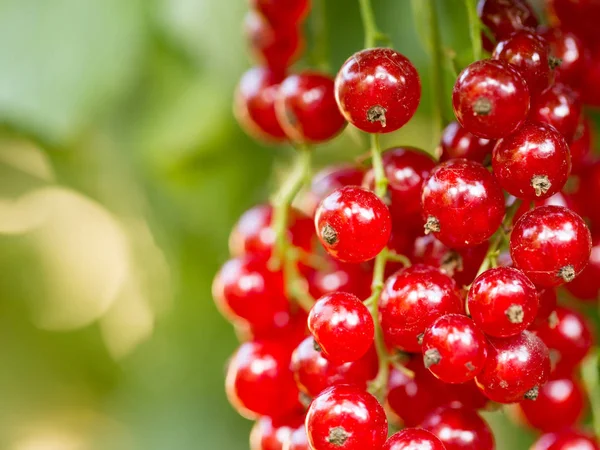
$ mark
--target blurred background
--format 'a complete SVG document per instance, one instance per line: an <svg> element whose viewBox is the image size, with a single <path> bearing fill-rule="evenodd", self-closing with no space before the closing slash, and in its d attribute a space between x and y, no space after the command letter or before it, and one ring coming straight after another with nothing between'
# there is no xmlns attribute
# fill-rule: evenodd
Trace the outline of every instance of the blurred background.
<svg viewBox="0 0 600 450"><path fill-rule="evenodd" d="M209 293L213 275L227 258L227 236L238 216L251 205L265 201L285 172L292 149L261 147L243 134L234 121L231 110L234 87L249 63L241 25L248 7L244 1L192 0L0 0L0 379L0 448L10 450L129 450L246 449L250 423L238 417L226 401L223 384L225 362L237 345L233 330L217 312ZM420 111L408 127L385 138L384 144L409 144L433 151L428 72L430 60L408 0L374 0L380 27L392 37L395 47L410 57L419 69L425 88ZM327 57L333 70L362 46L363 36L357 2L326 0ZM444 44L460 58L470 52L463 0L439 0ZM316 150L316 164L352 159L366 151L366 138L349 129L334 142ZM530 436L503 431L503 449L526 448ZM310 66L316 20L306 21L307 57L298 63L299 68ZM494 426L507 426L500 414ZM446 97L454 79L448 74Z"/></svg>

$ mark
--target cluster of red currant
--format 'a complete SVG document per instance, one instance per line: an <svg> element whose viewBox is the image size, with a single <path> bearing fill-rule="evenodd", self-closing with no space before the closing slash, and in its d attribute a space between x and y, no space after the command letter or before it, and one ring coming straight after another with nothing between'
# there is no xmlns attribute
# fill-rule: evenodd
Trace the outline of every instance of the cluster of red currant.
<svg viewBox="0 0 600 450"><path fill-rule="evenodd" d="M592 330L574 301L597 301L600 293L600 241L591 237L600 230L600 161L591 156L591 129L582 106L596 104L600 91L588 78L600 61L594 54L599 30L582 25L600 20L600 1L549 0L552 28L540 27L526 0L479 0L478 13L484 29L481 40L492 57L474 62L459 74L451 97L456 119L443 130L437 161L426 152L408 146L380 151L379 134L396 131L411 119L420 103L421 85L417 70L407 58L393 49L370 46L348 58L334 78L313 71L286 75L286 69L300 47L298 25L308 8L307 0L255 0L250 22L253 45L264 65L243 75L236 97L236 112L241 125L254 136L271 141L287 140L296 146L298 164L271 204L255 206L242 215L230 236L231 258L214 278L213 295L223 314L232 321L243 343L229 362L226 384L228 398L241 415L257 420L251 435L251 450L494 450L493 432L477 411L507 403L517 419L544 433L532 450L599 450L596 438L577 427L587 407L578 367L592 347ZM301 192L310 167L310 145L328 141L341 132L347 122L371 135L371 168L349 165L329 167L314 176L308 190ZM373 23L369 23L367 44L381 37ZM409 427L387 438L389 423ZM277 37L270 45L257 38L268 31ZM359 1L364 15L372 17L367 0Z"/></svg>

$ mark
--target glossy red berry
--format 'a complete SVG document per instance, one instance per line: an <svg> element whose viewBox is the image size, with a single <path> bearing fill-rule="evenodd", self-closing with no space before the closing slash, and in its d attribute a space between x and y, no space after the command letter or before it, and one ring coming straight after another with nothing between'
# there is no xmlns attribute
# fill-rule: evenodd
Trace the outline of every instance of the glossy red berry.
<svg viewBox="0 0 600 450"><path fill-rule="evenodd" d="M519 270L507 267L498 267L486 271L476 278L468 294L468 309L474 322L488 335L498 337L506 337L518 334L526 329L535 320L538 309L538 293L532 282Z"/></svg>
<svg viewBox="0 0 600 450"><path fill-rule="evenodd" d="M278 121L289 138L293 141L307 143L319 143L327 141L338 135L343 129L346 123L339 111L334 96L334 80L327 75L314 72L304 72L290 75L281 83L275 105Z"/></svg>
<svg viewBox="0 0 600 450"><path fill-rule="evenodd" d="M518 198L529 200L547 198L560 191L566 182L570 172L571 164L569 147L561 134L551 126L547 124L528 122L511 135L498 141L495 147L492 160L494 175L504 190Z"/></svg>
<svg viewBox="0 0 600 450"><path fill-rule="evenodd" d="M284 141L286 136L276 117L275 110L275 101L279 88L279 84L283 79L282 75L267 68L261 67L256 67L248 70L242 77L238 85L235 96L234 109L237 120L246 133L255 138L266 141Z"/></svg>
<svg viewBox="0 0 600 450"><path fill-rule="evenodd" d="M416 68L405 56L389 48L369 48L356 53L343 64L336 78L335 85L335 93L337 102L341 112L347 121L363 131L370 133L388 133L399 129L411 119L419 105L421 94L421 84Z"/></svg>
<svg viewBox="0 0 600 450"><path fill-rule="evenodd" d="M445 314L459 313L463 311L462 300L453 280L438 269L423 265L415 265L397 272L386 280L378 306L381 324L386 341L389 346L396 347L409 352L420 352L422 335L429 326L439 317Z"/></svg>
<svg viewBox="0 0 600 450"><path fill-rule="evenodd" d="M600 450L597 439L587 434L577 430L571 429L567 429L556 432L544 434L534 443L530 450Z"/></svg>
<svg viewBox="0 0 600 450"><path fill-rule="evenodd" d="M500 139L515 131L525 120L529 111L530 95L526 82L516 69L505 62L488 59L473 63L461 72L454 86L452 99L455 116L460 124L468 131L478 137L489 139Z"/></svg>
<svg viewBox="0 0 600 450"><path fill-rule="evenodd" d="M505 210L502 190L493 177L482 165L475 162L461 159L448 161L439 165L433 170L423 186L422 199L423 214L426 221L425 229L426 233L434 233L436 237L447 246L455 248L475 246L490 238L498 228L502 221Z"/></svg>
<svg viewBox="0 0 600 450"><path fill-rule="evenodd" d="M515 266L523 271L532 282L538 286L547 287L557 286L572 281L586 267L591 251L591 237L590 232L583 220L575 213L567 208L556 206L542 206L526 213L517 221L511 234L510 243L510 250Z"/></svg>
<svg viewBox="0 0 600 450"><path fill-rule="evenodd" d="M574 310L560 306L555 308L555 312L551 314L546 323L535 331L552 352L553 359L556 363L554 371L563 374L568 374L580 363L591 349L593 341L590 325L582 314Z"/></svg>
<svg viewBox="0 0 600 450"><path fill-rule="evenodd" d="M328 389L315 398L309 408L306 419L306 424L310 446L319 450L380 450L387 438L387 420L383 408L373 396L361 389L351 386L335 386Z"/></svg>
<svg viewBox="0 0 600 450"><path fill-rule="evenodd" d="M463 383L474 378L484 366L487 354L487 342L482 332L469 317L457 314L448 314L437 319L425 330L422 347L424 364L436 377L447 383Z"/></svg>
<svg viewBox="0 0 600 450"><path fill-rule="evenodd" d="M568 143L572 141L576 134L581 119L582 111L582 103L578 94L570 87L561 83L556 83L543 92L532 102L530 116L531 121L550 124L560 132Z"/></svg>
<svg viewBox="0 0 600 450"><path fill-rule="evenodd" d="M335 292L324 296L317 301L309 312L308 323L308 328L322 352L324 357L334 362L341 363L355 361L362 357L373 344L374 334L374 326L372 317L368 309L359 298L352 294L341 292Z"/></svg>
<svg viewBox="0 0 600 450"><path fill-rule="evenodd" d="M535 400L541 388L548 379L550 372L550 360L548 348L540 338L527 330L520 334L506 338L489 338L488 357L485 366L475 379L480 389L490 400L500 403L509 403L518 402L525 399L530 400Z"/></svg>
<svg viewBox="0 0 600 450"><path fill-rule="evenodd" d="M570 0L547 0L548 8L551 22L559 26L565 30L571 31L580 36L586 41L586 44L595 44L600 34L596 25L597 21L600 17L600 3L596 0L579 0L575 3Z"/></svg>
<svg viewBox="0 0 600 450"><path fill-rule="evenodd" d="M250 450L283 450L289 445L293 433L299 426L303 425L304 419L302 414L297 414L281 419L274 419L265 416L260 418L253 427L250 436Z"/></svg>
<svg viewBox="0 0 600 450"><path fill-rule="evenodd" d="M272 324L264 325L251 325L246 322L234 322L234 327L241 342L264 340L277 342L291 351L304 339L307 333L307 314L302 310L290 311L287 314L279 313Z"/></svg>
<svg viewBox="0 0 600 450"><path fill-rule="evenodd" d="M499 60L509 63L520 73L527 83L531 97L534 97L548 87L551 77L551 69L549 59L549 48L547 43L540 35L528 30L521 30L512 34L505 40L499 42L493 52L493 59Z"/></svg>
<svg viewBox="0 0 600 450"><path fill-rule="evenodd" d="M314 339L311 335L303 340L293 353L291 367L297 384L300 390L313 398L330 386L343 384L350 385L355 385L365 389L367 382L373 379L377 375L379 363L375 349L371 347L363 357L356 361L340 364L336 364L324 358L320 351L315 350Z"/></svg>
<svg viewBox="0 0 600 450"><path fill-rule="evenodd" d="M565 286L567 289L576 299L593 302L597 302L600 298L600 236L594 240L588 264L575 280Z"/></svg>
<svg viewBox="0 0 600 450"><path fill-rule="evenodd" d="M282 24L289 25L296 24L306 16L310 8L311 0L288 0L284 1L276 0L250 0L250 7L258 11L266 17L272 24Z"/></svg>
<svg viewBox="0 0 600 450"><path fill-rule="evenodd" d="M547 30L542 30L542 36L550 46L550 63L554 66L553 70L553 74L556 81L575 87L579 86L586 67L589 56L584 44L575 34L561 30L557 28L551 28Z"/></svg>
<svg viewBox="0 0 600 450"><path fill-rule="evenodd" d="M429 414L423 422L422 427L436 435L442 442L446 450L494 450L495 446L493 434L489 426L486 422L477 412L463 407L459 408L449 407L445 407L437 410Z"/></svg>
<svg viewBox="0 0 600 450"><path fill-rule="evenodd" d="M446 448L438 438L432 433L426 430L419 428L407 428L391 436L386 442L382 450L446 450Z"/></svg>
<svg viewBox="0 0 600 450"><path fill-rule="evenodd" d="M365 171L362 167L350 165L340 165L327 167L321 170L313 177L309 191L304 200L306 210L314 213L319 203L328 195L340 188L347 186L361 186Z"/></svg>
<svg viewBox="0 0 600 450"><path fill-rule="evenodd" d="M490 31L497 41L501 41L507 39L514 32L523 29L527 29L534 30L538 23L533 11L526 0L479 0L478 7L478 14L482 22ZM490 52L494 49L494 45L484 32L482 37L484 48Z"/></svg>
<svg viewBox="0 0 600 450"><path fill-rule="evenodd" d="M372 268L368 263L356 264L343 263L331 258L329 267L319 270L314 273L309 281L309 287L311 295L315 298L319 298L326 294L339 291L353 294L362 300L366 300L371 294L371 285L373 274Z"/></svg>
<svg viewBox="0 0 600 450"><path fill-rule="evenodd" d="M538 290L539 307L537 315L534 321L530 326L529 329L536 329L545 324L547 320L551 314L555 309L557 305L557 296L555 288L542 288Z"/></svg>
<svg viewBox="0 0 600 450"><path fill-rule="evenodd" d="M259 415L264 415L274 417L283 417L297 410L300 406L298 399L299 393L289 366L290 354L288 350L278 344L266 342L249 342L241 345L230 361L226 379L226 390L229 401L242 416L249 418L254 418Z"/></svg>
<svg viewBox="0 0 600 450"><path fill-rule="evenodd" d="M315 216L315 225L319 239L329 254L341 261L355 263L371 260L386 246L391 234L391 217L388 207L371 191L358 187L349 186L337 190L325 197L318 207Z"/></svg>
<svg viewBox="0 0 600 450"><path fill-rule="evenodd" d="M526 420L531 426L544 432L557 431L575 425L583 415L585 404L585 394L583 389L577 381L572 378L559 378L548 381L539 391L538 397L535 402L527 401L521 402L519 406Z"/></svg>
<svg viewBox="0 0 600 450"><path fill-rule="evenodd" d="M475 136L467 131L457 122L451 122L443 131L441 142L441 147L442 153L439 160L442 162L452 159L457 159L462 158L478 162L483 164L487 157L490 156L495 145L495 141Z"/></svg>

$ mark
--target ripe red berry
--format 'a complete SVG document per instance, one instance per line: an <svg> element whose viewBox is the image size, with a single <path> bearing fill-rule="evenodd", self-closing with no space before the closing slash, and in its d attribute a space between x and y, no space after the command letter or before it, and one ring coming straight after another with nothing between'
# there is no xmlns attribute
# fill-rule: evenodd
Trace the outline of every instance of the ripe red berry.
<svg viewBox="0 0 600 450"><path fill-rule="evenodd" d="M544 342L552 352L556 365L553 371L562 374L568 374L582 361L589 351L592 345L593 340L590 325L583 315L574 310L558 306L550 316L545 324L536 330L537 334Z"/></svg>
<svg viewBox="0 0 600 450"><path fill-rule="evenodd" d="M531 281L538 286L547 287L557 286L571 281L586 267L591 251L591 237L590 232L583 220L577 214L566 208L557 206L542 206L526 213L517 221L511 234L510 243L510 250L515 266L523 271Z"/></svg>
<svg viewBox="0 0 600 450"><path fill-rule="evenodd" d="M409 147L398 147L386 150L382 156L385 174L389 182L388 187L388 194L391 200L390 209L393 221L399 223L418 221L422 227L420 198L423 183L435 166L435 162L428 154L421 150ZM374 190L374 175L372 170L365 175L363 185Z"/></svg>
<svg viewBox="0 0 600 450"><path fill-rule="evenodd" d="M599 36L598 29L595 22L600 18L600 3L596 0L579 0L575 3L569 0L549 0L547 3L551 22L565 30L571 31L580 36L588 45L596 43Z"/></svg>
<svg viewBox="0 0 600 450"><path fill-rule="evenodd" d="M282 419L274 419L265 416L260 418L253 427L250 436L250 450L283 450L288 445L292 438L292 434L299 426L303 426L304 418L302 414L296 414Z"/></svg>
<svg viewBox="0 0 600 450"><path fill-rule="evenodd" d="M480 389L490 400L500 403L509 403L518 402L525 399L533 400L537 397L539 390L547 380L550 373L550 361L548 349L542 340L529 331L525 331L520 334L506 338L489 338L488 358L482 371L475 379Z"/></svg>
<svg viewBox="0 0 600 450"><path fill-rule="evenodd" d="M381 324L387 344L409 352L420 352L422 335L426 329L439 317L445 314L459 313L463 311L462 300L453 280L438 269L423 265L415 265L397 272L386 280L378 306Z"/></svg>
<svg viewBox="0 0 600 450"><path fill-rule="evenodd" d="M421 83L416 69L410 61L403 55L389 48L372 48L360 51L351 56L342 66L335 80L335 94L340 111L347 121L363 131L370 133L388 133L399 129L412 118L419 104L421 95Z"/></svg>
<svg viewBox="0 0 600 450"><path fill-rule="evenodd" d="M454 86L452 101L455 115L459 123L468 131L476 136L488 139L500 139L515 131L525 120L529 111L530 95L526 82L516 69L504 62L490 59L474 62L461 72Z"/></svg>
<svg viewBox="0 0 600 450"><path fill-rule="evenodd" d="M330 386L343 384L350 385L355 385L365 389L367 382L373 379L377 374L379 365L376 350L372 346L363 357L356 361L340 364L336 364L324 358L320 351L315 350L314 339L310 336L303 340L293 353L291 366L298 388L309 396L314 397Z"/></svg>
<svg viewBox="0 0 600 450"><path fill-rule="evenodd" d="M527 401L521 402L519 406L523 414L527 421L531 426L544 432L557 431L575 425L583 415L585 404L585 394L582 388L577 381L572 378L559 378L548 381L540 390L537 398L535 402Z"/></svg>
<svg viewBox="0 0 600 450"><path fill-rule="evenodd" d="M600 450L597 439L587 434L577 430L571 429L566 429L558 432L548 433L541 436L533 445L530 450Z"/></svg>
<svg viewBox="0 0 600 450"><path fill-rule="evenodd" d="M315 214L315 224L318 238L329 254L341 261L355 263L366 261L375 258L387 244L391 233L391 218L388 207L371 191L358 187L349 186L337 190L325 197L319 205Z"/></svg>
<svg viewBox="0 0 600 450"><path fill-rule="evenodd" d="M286 314L282 313L277 314L274 323L266 325L251 325L245 322L234 322L234 327L240 342L264 340L277 342L291 351L304 339L307 333L307 315L303 310L299 309L295 311L290 311Z"/></svg>
<svg viewBox="0 0 600 450"><path fill-rule="evenodd" d="M561 30L557 28L551 28L547 30L542 30L542 35L549 45L552 65L557 64L552 71L556 81L575 87L579 86L586 67L589 56L583 42L575 34Z"/></svg>
<svg viewBox="0 0 600 450"><path fill-rule="evenodd" d="M280 124L289 138L293 141L307 143L320 143L332 139L342 131L346 123L339 111L334 96L334 80L329 76L314 72L304 72L290 75L281 83L275 105L277 117Z"/></svg>
<svg viewBox="0 0 600 450"><path fill-rule="evenodd" d="M495 147L492 160L494 175L504 190L518 198L529 200L547 198L560 191L566 182L570 172L571 164L569 147L561 134L551 126L545 124L529 122L522 126L519 130L507 137L498 141Z"/></svg>
<svg viewBox="0 0 600 450"><path fill-rule="evenodd" d="M452 159L457 159L462 158L478 162L483 164L487 157L491 154L495 144L495 141L475 136L467 131L457 122L453 121L443 131L441 142L441 147L442 153L440 157L440 163Z"/></svg>
<svg viewBox="0 0 600 450"><path fill-rule="evenodd" d="M433 170L423 186L422 199L423 214L426 221L425 229L426 233L434 233L436 237L447 246L456 248L474 246L490 238L501 224L505 210L502 190L493 177L482 165L475 162L461 159L448 161L439 165Z"/></svg>
<svg viewBox="0 0 600 450"><path fill-rule="evenodd" d="M579 89L580 91L582 102L586 105L597 107L600 106L600 90L597 84L597 80L600 73L600 52L596 47L591 53L590 57L587 61Z"/></svg>
<svg viewBox="0 0 600 450"><path fill-rule="evenodd" d="M279 0L250 0L250 8L258 11L266 17L272 24L285 24L287 25L296 24L304 18L310 9L311 0L287 0L283 2Z"/></svg>
<svg viewBox="0 0 600 450"><path fill-rule="evenodd" d="M365 171L362 167L350 165L340 165L338 166L330 166L321 170L313 177L309 191L304 201L306 205L305 209L313 214L320 202L328 195L338 189L347 186L361 186Z"/></svg>
<svg viewBox="0 0 600 450"><path fill-rule="evenodd" d="M592 139L591 127L589 118L584 116L579 124L573 140L569 146L570 150L572 167L572 174L579 174L585 167L589 165L591 161Z"/></svg>
<svg viewBox="0 0 600 450"><path fill-rule="evenodd" d="M531 97L534 97L549 86L551 75L551 70L549 60L549 48L547 43L540 35L528 30L520 30L511 35L505 40L499 42L493 52L493 59L507 62L517 69L527 83Z"/></svg>
<svg viewBox="0 0 600 450"><path fill-rule="evenodd" d="M407 428L391 436L386 442L382 450L446 450L446 448L438 438L432 433L426 430L419 428Z"/></svg>
<svg viewBox="0 0 600 450"><path fill-rule="evenodd" d="M232 358L227 371L226 384L226 390L229 401L242 416L249 418L254 418L259 415L264 415L274 417L283 417L297 410L300 406L298 399L299 393L289 366L290 354L288 350L278 344L266 342L250 342L242 344Z"/></svg>
<svg viewBox="0 0 600 450"><path fill-rule="evenodd" d="M555 309L557 305L557 296L555 288L543 288L538 290L539 306L537 315L534 321L530 326L529 329L536 329L543 325L546 321L550 315Z"/></svg>
<svg viewBox="0 0 600 450"><path fill-rule="evenodd" d="M387 438L387 420L383 408L374 397L363 390L352 386L334 386L323 392L312 401L307 414L306 424L310 446L319 450L380 450Z"/></svg>
<svg viewBox="0 0 600 450"><path fill-rule="evenodd" d="M592 248L588 264L578 277L570 283L566 285L567 290L575 297L578 299L593 302L597 302L600 297L600 237L597 237Z"/></svg>
<svg viewBox="0 0 600 450"><path fill-rule="evenodd" d="M285 141L286 136L276 117L275 110L275 100L279 88L279 84L283 79L283 75L263 67L255 67L248 70L242 77L238 85L235 96L234 109L237 120L246 133L257 139L267 141Z"/></svg>
<svg viewBox="0 0 600 450"><path fill-rule="evenodd" d="M354 264L342 263L330 257L329 267L316 271L309 280L309 287L311 295L315 298L319 298L326 294L339 291L346 292L353 294L362 300L366 300L371 294L371 285L373 273L372 267L368 263ZM314 232L314 225L312 227Z"/></svg>
<svg viewBox="0 0 600 450"><path fill-rule="evenodd" d="M600 198L600 161L597 161L582 171L579 178L579 185L574 195L577 206L583 216L589 218L591 223L592 229L596 229L600 230L600 208L598 208L598 198Z"/></svg>
<svg viewBox="0 0 600 450"><path fill-rule="evenodd" d="M448 314L437 319L425 330L422 347L424 364L436 377L447 383L463 383L474 378L484 366L487 354L487 343L484 335L471 319L466 316L457 314Z"/></svg>
<svg viewBox="0 0 600 450"><path fill-rule="evenodd" d="M476 412L467 408L462 407L458 408L450 407L445 407L437 410L428 415L423 422L422 427L436 435L442 442L446 450L495 450L494 438L491 429L484 419Z"/></svg>
<svg viewBox="0 0 600 450"><path fill-rule="evenodd" d="M336 363L341 363L355 361L362 357L373 344L374 334L374 326L372 317L368 309L359 298L352 294L341 292L335 292L324 296L316 302L309 313L308 322L308 328L322 352L324 357Z"/></svg>
<svg viewBox="0 0 600 450"><path fill-rule="evenodd" d="M566 85L561 83L555 83L543 92L532 102L530 116L530 121L545 123L551 125L562 134L567 143L571 143L575 135L581 119L582 111L582 103L578 94L573 89Z"/></svg>
<svg viewBox="0 0 600 450"><path fill-rule="evenodd" d="M478 7L478 14L482 22L491 32L498 42L507 39L514 32L523 29L535 30L538 24L537 20L532 9L525 0L479 0ZM482 32L483 45L486 50L491 52L494 48L493 44L486 34Z"/></svg>
<svg viewBox="0 0 600 450"><path fill-rule="evenodd" d="M498 267L486 271L476 278L468 294L468 309L474 322L488 335L496 337L506 337L518 334L526 329L536 318L538 307L538 293L532 282L519 270L507 267Z"/></svg>

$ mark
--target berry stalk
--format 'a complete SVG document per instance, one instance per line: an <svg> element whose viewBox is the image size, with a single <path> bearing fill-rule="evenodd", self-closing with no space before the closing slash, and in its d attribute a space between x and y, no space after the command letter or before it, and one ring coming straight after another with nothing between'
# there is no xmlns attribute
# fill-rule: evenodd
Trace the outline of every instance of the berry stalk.
<svg viewBox="0 0 600 450"><path fill-rule="evenodd" d="M364 48L371 48L375 47L378 41L388 43L390 42L388 37L380 31L376 23L375 17L372 6L371 0L359 0L360 10L363 23L363 27L365 32L365 41Z"/></svg>

